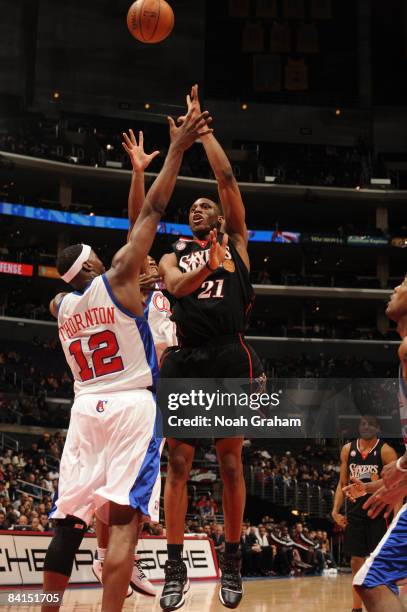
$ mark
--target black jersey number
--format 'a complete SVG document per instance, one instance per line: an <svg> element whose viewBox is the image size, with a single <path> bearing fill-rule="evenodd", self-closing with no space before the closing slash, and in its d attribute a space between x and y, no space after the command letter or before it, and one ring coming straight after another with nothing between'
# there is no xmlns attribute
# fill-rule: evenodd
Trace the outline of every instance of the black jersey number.
<svg viewBox="0 0 407 612"><path fill-rule="evenodd" d="M219 298L223 298L224 296L223 291L224 279L219 279L215 281L209 280L204 282L201 286L202 291L198 295L198 299Z"/></svg>

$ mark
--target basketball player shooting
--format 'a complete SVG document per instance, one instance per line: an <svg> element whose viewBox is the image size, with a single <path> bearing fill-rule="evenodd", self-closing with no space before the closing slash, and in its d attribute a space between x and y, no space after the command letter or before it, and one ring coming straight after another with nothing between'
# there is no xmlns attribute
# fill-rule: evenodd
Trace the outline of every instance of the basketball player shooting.
<svg viewBox="0 0 407 612"><path fill-rule="evenodd" d="M139 286L140 272L154 239L158 223L167 206L174 189L184 153L202 132L210 132L207 124L211 120L207 112L195 116L192 111L187 116L185 124L177 128L173 120L169 118L171 144L163 167L150 190L126 245L117 252L108 271L89 245L73 245L63 250L58 257L57 268L62 278L74 288L72 293L57 295L50 305L51 312L57 317L61 344L75 381L75 396L68 433L61 461L58 497L50 514L55 521L55 531L44 560L44 591L64 591L71 575L74 558L95 511L110 526L110 537L103 569L103 612L121 611L131 577L140 520L144 514L157 521L158 505L152 496L159 473L161 438L159 434L159 419L153 394L158 373L158 365L151 332L145 317Z"/></svg>
<svg viewBox="0 0 407 612"><path fill-rule="evenodd" d="M332 516L336 523L345 529L344 550L351 558L351 567L353 577L359 571L368 555L374 550L386 531L387 527L386 519L382 513L372 521L363 507L366 500L366 494L353 503L348 504L346 517L339 512L345 499L346 487L353 478L357 478L365 484L378 482L383 467L393 462L397 457L396 453L392 447L385 443L378 437L379 425L375 416L363 416L359 424L359 439L344 445L341 451L340 477L335 495ZM362 612L362 601L357 591L352 589L353 605L352 612Z"/></svg>
<svg viewBox="0 0 407 612"><path fill-rule="evenodd" d="M156 286L158 279L158 266L152 257L148 256L145 260L143 268L144 272L140 276L140 292L145 316L150 326L154 344L156 350L158 363L164 350L168 347L176 345L176 334L175 325L170 319L170 305L168 300ZM129 129L129 134L123 133L123 147L129 156L132 166L132 175L128 201L129 230L127 234L129 238L142 209L145 198L145 181L144 172L155 157L160 154L158 150L148 155L144 150L144 143L143 132L139 132L138 143L133 131ZM134 560L134 565L126 597L132 596L133 590L145 595L153 596L157 593L154 585L149 581L144 571L139 555L135 551ZM98 546L92 568L95 576L102 583L103 566L109 541L109 527L96 516L96 533ZM153 495L159 504L160 488L160 480L157 479ZM139 533L144 523L140 522Z"/></svg>
<svg viewBox="0 0 407 612"><path fill-rule="evenodd" d="M220 205L205 197L197 199L190 208L189 223L194 239L180 239L173 246L174 252L163 256L159 266L167 291L172 295L172 319L176 322L179 348L165 354L160 374L163 379L223 378L265 379L261 362L252 348L246 344L243 335L253 299L253 291L249 278L248 234L245 222L245 210L239 188L226 155L213 134L202 134L200 138L217 181ZM185 517L188 502L187 485L197 441L169 439L169 463L165 489L165 515L168 545L168 559L165 565L165 583L160 602L162 610L175 610L183 606L189 585L186 566L182 559ZM216 448L223 488L223 508L225 520L225 551L220 560L222 575L219 595L221 603L228 608L237 608L242 598L243 592L240 568L241 562L239 548L242 522L246 496L241 455L243 437L216 440ZM198 89L195 85L187 98L189 113L200 115ZM222 225L227 235L220 232Z"/></svg>
<svg viewBox="0 0 407 612"><path fill-rule="evenodd" d="M369 612L403 612L404 608L399 598L398 585L406 581L407 575L407 504L405 504L394 519L380 543L355 576L353 584ZM381 480L375 483L375 487L370 486L368 492L373 493L364 505L365 509L373 519L384 511L388 515L402 503L407 494L407 450L403 456L384 467ZM387 316L397 324L397 330L402 340L399 349L400 364L399 375L399 402L403 439L407 449L407 285L407 275L403 283L395 289L388 304L386 312ZM349 492L352 497L358 498L362 484L357 481Z"/></svg>

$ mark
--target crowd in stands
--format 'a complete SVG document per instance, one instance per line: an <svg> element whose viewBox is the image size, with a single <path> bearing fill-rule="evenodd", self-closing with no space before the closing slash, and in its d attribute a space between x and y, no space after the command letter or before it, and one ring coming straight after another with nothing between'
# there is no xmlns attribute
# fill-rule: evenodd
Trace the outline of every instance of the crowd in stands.
<svg viewBox="0 0 407 612"><path fill-rule="evenodd" d="M73 387L73 380L71 374L66 367L58 338L44 339L34 337L31 343L14 342L2 341L0 356L0 381L2 390L6 391L18 389L23 392L40 396L67 398L72 397Z"/></svg>
<svg viewBox="0 0 407 612"><path fill-rule="evenodd" d="M49 531L51 527L48 515L51 510L53 497L57 489L59 474L59 460L63 451L64 440L60 431L51 436L48 432L45 432L25 450L13 451L9 449L3 450L0 459L0 529L40 531Z"/></svg>
<svg viewBox="0 0 407 612"><path fill-rule="evenodd" d="M311 338L334 339L367 340L379 340L383 342L400 339L395 330L392 326L385 334L381 333L376 326L369 322L363 323L361 321L329 319L320 318L313 313L305 322L301 323L299 321L290 323L281 317L277 317L271 308L263 312L259 312L255 309L250 320L249 326L247 330L248 335L273 337L284 338Z"/></svg>
<svg viewBox="0 0 407 612"><path fill-rule="evenodd" d="M387 287L381 287L379 279L375 276L362 276L354 274L332 273L302 275L294 271L282 270L269 270L265 268L262 270L253 270L251 274L251 279L254 284L269 285L301 286L314 287L360 288L379 289L393 289L400 281L401 277L392 277L388 279Z"/></svg>
<svg viewBox="0 0 407 612"><path fill-rule="evenodd" d="M31 343L3 341L0 352L0 422L61 428L68 427L70 404L73 397L73 382L71 373L67 369L58 339L41 339L35 336ZM392 379L397 377L397 369L394 364L386 362L378 362L356 357L351 353L341 356L322 352L313 357L305 353L295 353L277 358L267 358L263 360L266 374L269 379L305 379L388 378ZM198 481L212 477L199 471L191 476Z"/></svg>
<svg viewBox="0 0 407 612"><path fill-rule="evenodd" d="M296 452L286 451L279 454L266 449L253 446L246 441L245 456L245 463L253 469L256 481L266 484L273 479L277 486L285 484L289 485L296 481L300 483L308 483L317 485L324 489L334 490L337 485L339 474L338 462L329 449L313 444L308 444L302 449Z"/></svg>
<svg viewBox="0 0 407 612"><path fill-rule="evenodd" d="M322 352L318 356L312 357L305 353L299 354L292 354L276 359L268 359L265 361L267 377L290 378L308 378L312 379L319 378L384 378L396 376L397 372L393 364L369 361L368 359L358 359L351 353L341 356L329 354Z"/></svg>
<svg viewBox="0 0 407 612"><path fill-rule="evenodd" d="M58 485L59 471L59 461L63 449L64 439L60 432L52 434L45 432L24 450L3 449L0 454L0 530L45 532L52 530L52 522L48 517ZM321 574L324 569L336 567L330 548L330 541L326 532L313 530L305 523L305 516L291 528L287 521L277 522L271 516L265 516L259 524L252 524L247 518L242 525L241 542L243 561L243 572L245 576L257 576ZM245 460L274 472L283 478L298 477L305 479L315 477L314 461L325 459L330 454L321 447L309 445L294 459L289 451L279 456L271 456L267 451L249 446L245 445ZM190 507L194 518L188 518L185 527L185 533L202 535L212 538L217 555L223 551L225 542L223 520L218 504L209 493L190 500ZM144 524L142 536L152 535L166 536L165 523ZM200 455L209 462L216 460L214 447L200 448ZM323 468L337 474L338 468L332 459ZM94 533L94 523L88 530Z"/></svg>
<svg viewBox="0 0 407 612"><path fill-rule="evenodd" d="M274 143L265 144L237 142L234 147L247 152L247 160L234 164L234 170L240 180L252 182L263 182L266 175L275 176L278 183L323 186L355 187L368 185L372 171L372 152L361 139L354 147ZM119 162L123 168L130 168L128 157L121 145L123 131L128 129L127 121L82 116L48 120L40 115L27 115L17 124L10 123L9 128L0 134L0 151L4 151L70 163L103 167L109 162ZM168 131L166 125L152 123L147 120L134 127L138 130L143 129L148 150L160 150L160 158L154 161L150 169L154 172L158 170L168 147ZM204 151L196 146L184 159L180 175L201 178L213 178Z"/></svg>
<svg viewBox="0 0 407 612"><path fill-rule="evenodd" d="M247 577L260 576L285 576L320 575L326 570L337 572L337 566L331 550L331 542L326 531L312 529L302 522L297 522L294 526L290 527L287 521L276 522L271 516L264 516L259 524L252 524L247 518L242 525L240 543L242 554L242 574ZM187 520L185 532L190 534L205 535L213 540L214 547L218 557L224 550L225 544L224 525L208 518L203 523L197 520L191 519Z"/></svg>

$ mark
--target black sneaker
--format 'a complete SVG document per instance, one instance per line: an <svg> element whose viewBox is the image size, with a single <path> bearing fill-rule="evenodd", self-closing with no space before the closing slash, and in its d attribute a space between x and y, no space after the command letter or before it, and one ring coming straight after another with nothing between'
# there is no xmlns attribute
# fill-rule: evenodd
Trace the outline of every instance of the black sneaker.
<svg viewBox="0 0 407 612"><path fill-rule="evenodd" d="M236 554L223 554L220 559L220 568L222 573L221 578L221 586L219 592L219 599L224 606L228 608L235 608L239 605L243 595L243 590L241 574L241 557L240 552Z"/></svg>
<svg viewBox="0 0 407 612"><path fill-rule="evenodd" d="M181 608L185 602L185 595L189 589L190 585L187 575L187 569L185 563L181 560L167 560L164 567L165 577L165 582L160 600L160 605L163 611L169 612Z"/></svg>

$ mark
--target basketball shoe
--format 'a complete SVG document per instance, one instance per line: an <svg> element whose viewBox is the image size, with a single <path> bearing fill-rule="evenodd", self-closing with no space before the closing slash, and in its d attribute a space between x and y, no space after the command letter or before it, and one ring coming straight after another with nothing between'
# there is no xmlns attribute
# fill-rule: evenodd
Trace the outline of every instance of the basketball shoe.
<svg viewBox="0 0 407 612"><path fill-rule="evenodd" d="M103 565L103 561L99 560L97 556L97 552L96 550L95 557L95 558L92 565L92 571L94 575L101 584L103 584L102 581ZM127 591L126 598L130 597L133 593L133 589L129 586Z"/></svg>
<svg viewBox="0 0 407 612"><path fill-rule="evenodd" d="M143 571L142 562L139 555L135 555L134 560L134 565L130 581L130 586L136 591L142 594L152 596L156 596L156 590L154 586L148 579Z"/></svg>
<svg viewBox="0 0 407 612"><path fill-rule="evenodd" d="M228 608L236 608L239 604L243 596L243 590L241 574L241 554L239 552L235 554L224 554L220 556L221 584L219 592L219 599L224 606Z"/></svg>
<svg viewBox="0 0 407 612"><path fill-rule="evenodd" d="M190 586L187 574L187 568L185 564L182 560L167 560L164 567L165 577L165 582L160 600L160 606L165 612L169 612L181 608L185 602L185 595L188 591Z"/></svg>

